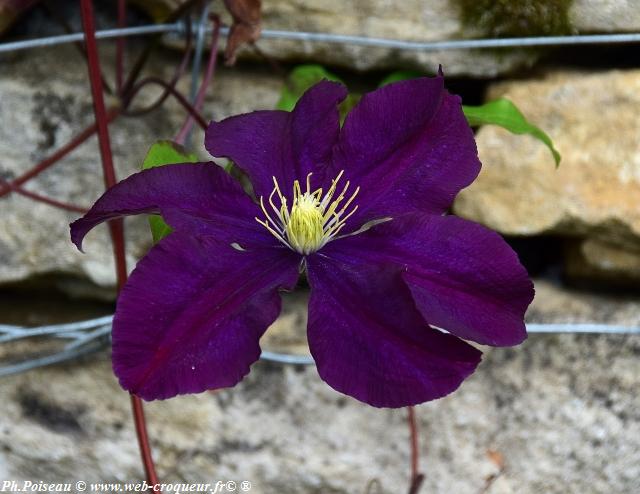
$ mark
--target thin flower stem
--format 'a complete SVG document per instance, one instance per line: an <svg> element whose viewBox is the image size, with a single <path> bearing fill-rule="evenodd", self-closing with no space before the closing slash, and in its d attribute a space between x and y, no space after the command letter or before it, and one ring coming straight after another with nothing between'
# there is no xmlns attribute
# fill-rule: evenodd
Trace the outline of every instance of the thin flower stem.
<svg viewBox="0 0 640 494"><path fill-rule="evenodd" d="M61 159L78 147L91 137L97 130L97 124L95 123L86 128L79 134L65 145L59 149L54 153L37 164L29 170L15 179L9 184L0 185L0 198L12 191L11 186L20 186L41 173L56 163ZM111 122L119 115L121 110L118 108L112 108L107 112L106 119L107 123Z"/></svg>
<svg viewBox="0 0 640 494"><path fill-rule="evenodd" d="M91 85L92 96L98 135L99 148L102 162L105 186L110 187L116 184L116 178L111 149L108 129L106 108L104 104L103 91L100 74L100 65L95 34L95 24L93 13L93 9L91 0L81 0L81 12L87 52L89 77Z"/></svg>
<svg viewBox="0 0 640 494"><path fill-rule="evenodd" d="M408 418L410 431L411 453L411 479L413 483L418 474L418 463L419 461L417 425L416 423L415 412L413 406L408 406Z"/></svg>
<svg viewBox="0 0 640 494"><path fill-rule="evenodd" d="M162 37L162 32L152 37L139 57L134 64L129 74L122 87L122 94L126 94L130 93L135 84L142 69L153 51L159 44ZM179 5L163 22L168 24L175 22L196 5L200 3L203 0L188 0Z"/></svg>
<svg viewBox="0 0 640 494"><path fill-rule="evenodd" d="M140 398L132 394L130 396L133 415L138 441L139 447L145 470L147 481L150 486L154 486L160 483L156 473L148 435L144 410L143 404Z"/></svg>
<svg viewBox="0 0 640 494"><path fill-rule="evenodd" d="M216 15L212 15L211 19L214 25L212 36L212 42L210 48L210 53L207 67L193 106L198 113L202 107L208 86L209 86L215 73L216 64L218 52L218 45L220 30L220 18ZM193 126L194 122L193 116L189 115L186 119L182 127L176 137L175 141L180 144L184 143Z"/></svg>
<svg viewBox="0 0 640 494"><path fill-rule="evenodd" d="M82 25L85 35L89 74L93 99L105 184L108 188L116 184L116 179L111 150L108 130L107 115L104 103L100 73L100 64L95 35L95 23L92 4L92 0L81 0ZM159 483L149 444L142 404L139 398L131 395L132 408L142 460L144 465L147 481L152 487ZM109 222L115 259L117 280L119 291L123 287L127 277L122 220Z"/></svg>
<svg viewBox="0 0 640 494"><path fill-rule="evenodd" d="M88 212L88 208L84 208L70 203L62 202L34 192L28 191L4 179L0 178L0 183L10 188L11 191L32 199L58 208L75 212L84 213Z"/></svg>
<svg viewBox="0 0 640 494"><path fill-rule="evenodd" d="M125 38L124 36L119 36L116 41L116 84L116 88L117 94L121 94L123 84L124 64ZM118 0L117 11L117 24L118 28L122 28L126 27L126 22L127 0Z"/></svg>
<svg viewBox="0 0 640 494"><path fill-rule="evenodd" d="M173 77L168 84L171 88L175 88L178 81L184 74L189 61L192 49L191 22L190 18L186 17L186 45L182 60L174 73ZM129 117L142 115L152 111L160 106L170 94L170 90L164 89L161 95L157 99L157 100L146 107L133 110L127 109L124 113L125 116Z"/></svg>
<svg viewBox="0 0 640 494"><path fill-rule="evenodd" d="M410 432L411 460L411 482L409 492L409 494L417 494L424 480L424 475L419 472L419 453L418 434L418 430L414 407L409 405L408 410L408 421Z"/></svg>
<svg viewBox="0 0 640 494"><path fill-rule="evenodd" d="M174 97L195 120L202 129L206 131L207 123L199 113L187 100L180 92L165 81L157 77L150 76L145 78L137 83L130 92L125 103L128 106L132 98L147 84L156 84L161 86Z"/></svg>

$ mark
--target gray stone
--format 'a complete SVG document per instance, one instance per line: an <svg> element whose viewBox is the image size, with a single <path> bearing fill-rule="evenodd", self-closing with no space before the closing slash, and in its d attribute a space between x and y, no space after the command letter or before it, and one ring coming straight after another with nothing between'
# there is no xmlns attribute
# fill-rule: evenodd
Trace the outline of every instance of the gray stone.
<svg viewBox="0 0 640 494"><path fill-rule="evenodd" d="M417 407L420 430L421 469L427 474L423 492L586 494L634 493L640 489L640 401L637 391L639 337L535 335L518 348L488 349L479 370L452 396ZM245 380L234 389L151 403L146 407L153 450L161 479L166 482L207 482L218 480L250 480L255 494L361 494L372 479L380 480L379 494L406 493L409 468L409 449L405 410L374 409L335 392L319 379L314 368L299 369L259 362ZM41 479L50 481L129 482L143 478L130 416L128 395L118 388L105 353L88 362L65 365L0 380L0 470L3 479ZM568 321L591 320L640 325L640 305L637 300L580 294L540 281L536 283L537 297L529 314L530 321ZM286 317L280 326L304 338L296 320Z"/></svg>

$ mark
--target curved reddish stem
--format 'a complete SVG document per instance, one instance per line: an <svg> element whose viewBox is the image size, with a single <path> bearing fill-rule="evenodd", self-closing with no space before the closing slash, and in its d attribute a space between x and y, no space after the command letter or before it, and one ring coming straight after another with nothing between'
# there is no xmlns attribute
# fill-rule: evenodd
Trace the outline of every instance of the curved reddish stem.
<svg viewBox="0 0 640 494"><path fill-rule="evenodd" d="M97 130L97 126L95 123L88 127L61 148L12 181L11 185L16 186L20 186L41 173L56 163L61 159L74 150L91 137ZM132 86L144 62L154 47L159 36L155 36L153 41L149 44L135 66L124 85L124 87ZM187 0L178 7L169 17L165 22L174 22L201 0ZM107 120L110 124L121 112L121 108L111 108L107 114ZM12 192L12 187L6 184L0 184L0 198ZM86 50L82 47L82 52L86 59ZM102 77L103 86L107 89L106 82ZM181 63L180 75L184 70ZM158 106L162 101L157 102Z"/></svg>
<svg viewBox="0 0 640 494"><path fill-rule="evenodd" d="M212 15L211 19L214 25L212 40L207 68L193 105L195 110L199 112L203 104L207 89L215 73L218 50L218 45L220 29L220 18L216 15ZM188 116L176 137L175 141L180 144L184 144L187 136L191 130L194 122L192 117Z"/></svg>
<svg viewBox="0 0 640 494"><path fill-rule="evenodd" d="M86 213L88 209L70 203L62 202L34 192L28 191L4 179L0 178L0 183L7 187L12 191L19 194L32 199L58 208L81 213Z"/></svg>
<svg viewBox="0 0 640 494"><path fill-rule="evenodd" d="M6 195L38 175L48 169L89 139L98 129L97 123L93 123L62 147L27 171L10 182L6 181L0 184L0 198ZM151 77L138 83L128 97L126 103L130 104L133 99L144 85L152 83L162 86L165 90L167 94L172 94L192 116L201 127L206 130L207 125L205 120L189 103L184 96L173 87L172 83L167 83L159 78ZM110 123L127 110L115 107L109 109L106 114L106 122ZM126 114L135 114L138 110L131 111ZM148 108L143 111L150 110Z"/></svg>
<svg viewBox="0 0 640 494"><path fill-rule="evenodd" d="M207 123L197 110L193 107L181 93L164 80L157 77L150 76L152 77L147 77L137 83L128 95L127 99L125 102L126 105L130 104L131 99L147 84L156 84L161 86L173 96L176 98L176 99L195 120L202 129L206 131Z"/></svg>
<svg viewBox="0 0 640 494"><path fill-rule="evenodd" d="M179 79L184 75L192 50L191 19L187 17L186 22L186 45L183 57L180 63L168 85L174 89ZM157 100L146 107L132 110L127 109L123 114L128 117L137 116L145 114L159 107L166 99L170 95L170 91L165 88ZM129 105L130 103L135 93L129 99Z"/></svg>
<svg viewBox="0 0 640 494"><path fill-rule="evenodd" d="M144 65L153 51L158 45L162 37L162 32L151 37L149 42L134 64L128 76L123 85L122 93L126 94L130 92L139 76ZM178 6L167 18L163 19L163 23L172 23L183 17L184 15L202 0L186 0L186 1L179 3Z"/></svg>
<svg viewBox="0 0 640 494"><path fill-rule="evenodd" d="M65 145L26 172L15 179L9 184L0 185L0 197L4 196L12 190L11 186L20 186L41 173L56 163L61 159L78 147L92 136L97 130L97 124L95 123L86 128L79 134ZM120 114L120 109L116 108L112 108L107 113L106 119L108 124Z"/></svg>
<svg viewBox="0 0 640 494"><path fill-rule="evenodd" d="M81 0L81 8L83 28L85 36L88 66L96 120L105 186L110 187L116 184L116 178L111 151L107 120L107 114L104 103L100 73L100 64L95 35L95 23L92 4L91 0ZM158 484L158 479L153 461L149 444L142 404L139 398L131 395L132 407L139 445L148 483L153 486ZM124 245L124 236L122 220L109 222L114 250L118 288L122 289L127 278L126 263Z"/></svg>

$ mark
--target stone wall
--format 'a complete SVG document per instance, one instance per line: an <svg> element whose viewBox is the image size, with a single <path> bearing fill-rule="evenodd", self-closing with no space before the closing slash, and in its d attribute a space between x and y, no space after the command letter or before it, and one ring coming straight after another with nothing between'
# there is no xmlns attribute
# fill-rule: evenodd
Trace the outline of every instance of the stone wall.
<svg viewBox="0 0 640 494"><path fill-rule="evenodd" d="M412 0L400 2L381 0L331 1L317 2L313 0L272 0L263 2L265 28L287 30L334 33L416 41L432 41L499 36L526 36L599 32L633 31L640 29L640 2L636 0L621 1L601 0L538 0L529 2L448 0ZM260 45L269 56L286 61L312 60L360 71L375 69L414 69L432 72L442 63L448 75L459 76L492 77L532 66L545 51L535 50L487 50L424 52L374 48L360 46L265 40ZM222 7L213 6L222 14Z"/></svg>
<svg viewBox="0 0 640 494"><path fill-rule="evenodd" d="M423 493L558 494L631 494L640 490L640 399L636 391L639 372L640 339L621 336L534 335L516 349L487 349L478 371L452 396L416 407L420 430L421 469L426 475ZM255 494L360 494L373 478L381 483L377 494L407 493L409 455L406 410L377 410L334 392L317 377L316 369L257 363L245 380L233 389L151 403L147 409L153 448L163 482L205 482L218 479L251 480ZM134 481L142 478L127 397L112 376L108 354L101 354L90 362L46 369L0 380L0 478L64 481L81 477L87 481ZM528 318L532 321L565 321L569 318L639 326L640 304L635 299L580 294L538 280L537 295ZM295 341L304 341L305 306L296 299L275 331L289 335L285 346L276 333L265 342L265 348L291 351Z"/></svg>
<svg viewBox="0 0 640 494"><path fill-rule="evenodd" d="M383 69L416 68L427 72L440 63L462 89L476 82L489 85L486 98L510 97L531 121L550 134L564 158L558 170L544 145L527 136L515 136L491 126L477 132L479 153L484 165L479 179L459 196L453 208L457 214L485 224L525 245L561 249L535 282L537 296L526 318L530 322L596 322L640 327L640 303L637 289L640 278L640 67L601 69L561 66L540 60L543 52L528 50L425 53L365 49L361 47L261 41L261 49L279 62L311 61L328 64L360 88L374 88ZM640 403L638 388L640 341L638 336L532 335L520 348L487 350L478 372L453 396L417 407L426 493L625 494L640 492ZM406 493L409 459L405 411L375 410L336 393L319 380L315 370L258 363L245 381L233 389L153 403L148 408L152 442L162 480L180 483L218 479L251 480L255 494L364 494L367 483L378 478L380 494ZM0 380L0 478L64 481L84 475L87 481L128 481L142 478L126 394L116 385L106 352L86 360ZM74 47L65 46L0 57L0 176L9 180L52 153L93 120L85 64ZM106 228L100 227L88 235L83 255L68 240L68 223L79 216L12 194L0 200L0 297L19 286L23 294L45 286L75 297L113 301L115 280ZM517 2L497 2L484 21L471 26L462 1L395 2L372 0L321 3L304 0L264 0L264 27L423 40L470 38L498 33L515 36L510 23L496 24L506 13L526 20L527 34L541 34L539 19L508 9ZM276 106L284 76L246 52L238 68L219 68L203 111L207 119ZM121 178L137 171L150 143L174 136L185 116L180 106L172 101L146 117L118 119L110 128L118 173ZM25 187L64 201L90 205L103 190L97 143L94 138ZM568 32L623 32L640 30L640 4L637 0L537 1L539 15L564 15ZM265 348L306 353L304 296L294 299L263 341ZM151 241L144 218L126 222L129 269L147 251ZM181 53L166 48L152 59L146 73L168 78ZM0 360L7 361L34 349L30 345L0 348ZM61 308L27 321L71 318L69 309ZM6 301L0 299L0 324L18 317ZM113 46L103 43L106 69L113 67ZM204 159L201 131L195 131L193 144ZM143 92L138 104L151 101L157 90ZM597 289L592 292L568 286L579 281ZM611 285L623 290L606 293ZM178 87L188 92L186 79Z"/></svg>

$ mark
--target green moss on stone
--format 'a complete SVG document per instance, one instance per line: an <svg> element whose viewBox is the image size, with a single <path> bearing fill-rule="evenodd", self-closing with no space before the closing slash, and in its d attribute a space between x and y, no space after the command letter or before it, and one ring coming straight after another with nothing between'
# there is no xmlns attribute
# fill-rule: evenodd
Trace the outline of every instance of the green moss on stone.
<svg viewBox="0 0 640 494"><path fill-rule="evenodd" d="M508 37L560 35L572 33L572 28L569 17L569 9L573 0L452 0L459 6L461 18L464 26L475 31L480 30L486 37Z"/></svg>

